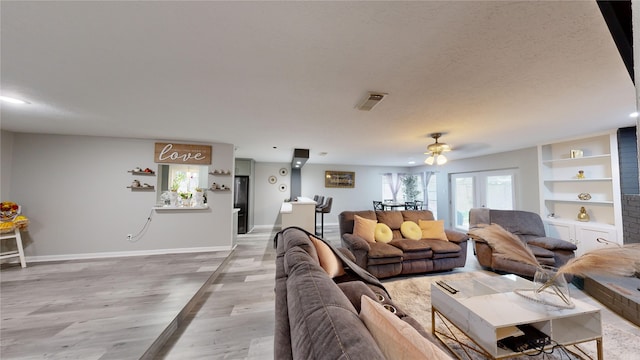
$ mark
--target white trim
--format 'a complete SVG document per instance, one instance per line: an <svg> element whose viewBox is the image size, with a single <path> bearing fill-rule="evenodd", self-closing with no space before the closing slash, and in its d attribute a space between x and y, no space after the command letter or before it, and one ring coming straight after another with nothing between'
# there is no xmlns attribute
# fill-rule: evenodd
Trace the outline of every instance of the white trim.
<svg viewBox="0 0 640 360"><path fill-rule="evenodd" d="M223 251L230 251L234 249L235 245L232 247L228 246L206 247L182 248L131 251L115 252L88 253L80 254L47 255L41 256L27 256L28 262L35 262L56 261L71 260L92 259L139 256L157 255L168 254L193 253Z"/></svg>

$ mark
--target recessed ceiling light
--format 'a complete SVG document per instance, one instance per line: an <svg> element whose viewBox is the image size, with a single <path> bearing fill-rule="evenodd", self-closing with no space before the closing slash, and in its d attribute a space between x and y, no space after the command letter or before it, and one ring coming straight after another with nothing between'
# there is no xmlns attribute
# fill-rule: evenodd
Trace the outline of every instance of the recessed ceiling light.
<svg viewBox="0 0 640 360"><path fill-rule="evenodd" d="M630 114L629 117L633 118L637 118L639 115L639 113L638 112L634 112Z"/></svg>
<svg viewBox="0 0 640 360"><path fill-rule="evenodd" d="M415 164L415 161L409 161L408 164L411 165Z"/></svg>
<svg viewBox="0 0 640 360"><path fill-rule="evenodd" d="M5 96L0 96L0 100L6 102L14 104L30 104L27 101L15 98L13 98Z"/></svg>

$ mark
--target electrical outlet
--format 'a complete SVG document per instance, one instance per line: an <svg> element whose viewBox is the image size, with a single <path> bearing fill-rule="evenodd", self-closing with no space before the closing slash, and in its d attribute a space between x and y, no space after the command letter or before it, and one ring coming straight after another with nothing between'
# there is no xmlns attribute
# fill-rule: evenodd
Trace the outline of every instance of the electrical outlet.
<svg viewBox="0 0 640 360"><path fill-rule="evenodd" d="M132 234L127 234L127 240L131 241L132 239Z"/></svg>

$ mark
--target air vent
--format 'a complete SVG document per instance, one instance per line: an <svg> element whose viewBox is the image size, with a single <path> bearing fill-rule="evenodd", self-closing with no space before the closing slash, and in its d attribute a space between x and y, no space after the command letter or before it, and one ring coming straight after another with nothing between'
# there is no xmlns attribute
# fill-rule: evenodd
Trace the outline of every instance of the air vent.
<svg viewBox="0 0 640 360"><path fill-rule="evenodd" d="M357 108L364 111L369 111L384 98L387 94L385 93L379 93L369 92L366 98L359 104Z"/></svg>

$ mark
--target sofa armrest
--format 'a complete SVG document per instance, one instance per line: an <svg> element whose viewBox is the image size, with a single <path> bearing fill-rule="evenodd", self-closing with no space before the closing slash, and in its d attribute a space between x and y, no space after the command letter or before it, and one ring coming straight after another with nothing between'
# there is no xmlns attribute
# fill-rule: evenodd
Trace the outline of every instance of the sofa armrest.
<svg viewBox="0 0 640 360"><path fill-rule="evenodd" d="M447 237L447 239L451 242L457 243L461 243L468 240L469 236L465 233L458 231L449 229L445 229L445 233Z"/></svg>
<svg viewBox="0 0 640 360"><path fill-rule="evenodd" d="M348 249L344 247L341 247L337 249L339 251L350 260L354 262L356 262L356 259L354 254Z"/></svg>
<svg viewBox="0 0 640 360"><path fill-rule="evenodd" d="M565 250L574 251L578 248L576 245L568 241L556 238L548 237L540 237L536 238L530 239L526 243L533 245L549 250Z"/></svg>
<svg viewBox="0 0 640 360"><path fill-rule="evenodd" d="M363 250L367 252L371 249L367 241L360 237L349 233L345 233L342 237L342 242L350 251L355 252L358 250Z"/></svg>
<svg viewBox="0 0 640 360"><path fill-rule="evenodd" d="M367 241L360 237L354 235L350 233L346 233L342 235L342 242L343 246L349 250L355 257L355 263L363 269L367 269L367 264L368 254L370 250L370 247Z"/></svg>

